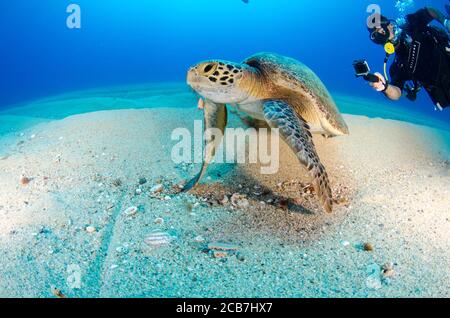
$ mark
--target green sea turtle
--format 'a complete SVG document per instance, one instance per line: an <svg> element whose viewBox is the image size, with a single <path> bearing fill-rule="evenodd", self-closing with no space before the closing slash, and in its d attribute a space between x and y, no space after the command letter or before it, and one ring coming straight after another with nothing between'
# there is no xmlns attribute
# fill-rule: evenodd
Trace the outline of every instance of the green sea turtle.
<svg viewBox="0 0 450 318"><path fill-rule="evenodd" d="M256 124L264 123L271 128L279 128L280 135L295 153L301 164L306 167L313 179L312 184L326 211L331 212L333 203L331 190L327 174L316 152L311 133L317 133L330 137L348 134L348 128L328 91L316 74L305 65L294 59L271 53L260 53L246 59L242 64L218 60L202 62L191 68L188 73L187 83L202 97L199 105L204 108L204 129L216 128L224 132L227 122L227 110L226 106L235 107L237 111L246 114ZM199 174L185 185L183 191L188 191L195 187L205 173L208 165L214 157L216 148L222 141L217 138L210 138L205 140L205 147L203 164Z"/></svg>

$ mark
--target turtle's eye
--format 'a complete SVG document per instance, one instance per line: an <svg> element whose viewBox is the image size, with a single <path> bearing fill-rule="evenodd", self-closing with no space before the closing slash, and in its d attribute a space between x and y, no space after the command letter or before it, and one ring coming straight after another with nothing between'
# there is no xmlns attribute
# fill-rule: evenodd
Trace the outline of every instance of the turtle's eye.
<svg viewBox="0 0 450 318"><path fill-rule="evenodd" d="M199 67L199 70L202 75L207 76L212 75L217 69L217 63L205 63Z"/></svg>

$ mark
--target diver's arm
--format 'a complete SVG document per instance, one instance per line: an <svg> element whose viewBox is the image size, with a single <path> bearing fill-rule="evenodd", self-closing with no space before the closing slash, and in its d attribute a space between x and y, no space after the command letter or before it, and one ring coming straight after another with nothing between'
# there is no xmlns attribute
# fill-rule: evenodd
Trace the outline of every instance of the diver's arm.
<svg viewBox="0 0 450 318"><path fill-rule="evenodd" d="M391 85L387 84L387 88L384 92L385 96L391 100L396 101L400 99L402 95L402 93L401 89L393 85Z"/></svg>
<svg viewBox="0 0 450 318"><path fill-rule="evenodd" d="M402 95L402 93L401 89L396 86L388 84L385 79L383 75L379 73L375 73L374 75L381 79L377 82L369 82L369 85L375 89L376 91L381 92L388 98L394 101L396 101L400 99Z"/></svg>
<svg viewBox="0 0 450 318"><path fill-rule="evenodd" d="M445 15L438 10L434 8L430 7L426 7L426 9L431 17L440 23L445 27L448 32L450 32L450 24L448 20L449 19L446 19Z"/></svg>

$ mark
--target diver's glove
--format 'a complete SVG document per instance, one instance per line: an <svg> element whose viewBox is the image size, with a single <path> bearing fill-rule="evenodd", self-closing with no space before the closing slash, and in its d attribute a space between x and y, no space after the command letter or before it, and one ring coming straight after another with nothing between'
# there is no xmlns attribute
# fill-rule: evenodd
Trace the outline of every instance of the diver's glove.
<svg viewBox="0 0 450 318"><path fill-rule="evenodd" d="M383 75L377 72L373 74L379 78L379 81L374 83L373 82L369 82L369 85L373 87L376 91L380 92L384 92L387 90L388 86L387 82Z"/></svg>

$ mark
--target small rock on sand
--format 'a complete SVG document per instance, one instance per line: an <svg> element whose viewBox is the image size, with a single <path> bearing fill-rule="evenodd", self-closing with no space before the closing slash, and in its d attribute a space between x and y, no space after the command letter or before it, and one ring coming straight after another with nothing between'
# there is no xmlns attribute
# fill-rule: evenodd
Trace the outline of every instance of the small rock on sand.
<svg viewBox="0 0 450 318"><path fill-rule="evenodd" d="M31 181L31 179L25 176L21 176L20 180L20 184L23 185L28 185Z"/></svg>
<svg viewBox="0 0 450 318"><path fill-rule="evenodd" d="M96 232L96 228L93 226L88 226L85 228L86 232L91 234Z"/></svg>
<svg viewBox="0 0 450 318"><path fill-rule="evenodd" d="M374 251L374 246L370 243L364 243L363 245L363 249L366 251L370 252Z"/></svg>

